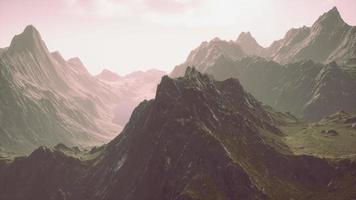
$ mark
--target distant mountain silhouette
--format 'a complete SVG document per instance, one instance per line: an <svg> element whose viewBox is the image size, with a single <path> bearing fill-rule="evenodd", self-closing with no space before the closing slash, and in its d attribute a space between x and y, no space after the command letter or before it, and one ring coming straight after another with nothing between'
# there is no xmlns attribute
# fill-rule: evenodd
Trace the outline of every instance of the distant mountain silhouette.
<svg viewBox="0 0 356 200"><path fill-rule="evenodd" d="M121 77L119 75L112 72L110 70L104 69L102 72L95 76L99 79L105 81L111 82L120 80Z"/></svg>

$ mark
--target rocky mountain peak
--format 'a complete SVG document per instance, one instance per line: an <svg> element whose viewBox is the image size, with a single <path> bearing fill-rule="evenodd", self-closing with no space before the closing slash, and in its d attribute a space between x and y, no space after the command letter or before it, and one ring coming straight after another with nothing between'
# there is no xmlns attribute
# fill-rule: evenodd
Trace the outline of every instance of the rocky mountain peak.
<svg viewBox="0 0 356 200"><path fill-rule="evenodd" d="M117 74L107 69L103 69L105 70L102 70L102 72L95 76L99 79L105 81L110 81L110 82L119 80L121 77Z"/></svg>
<svg viewBox="0 0 356 200"><path fill-rule="evenodd" d="M250 32L241 32L236 41L255 41L255 40L252 36Z"/></svg>
<svg viewBox="0 0 356 200"><path fill-rule="evenodd" d="M21 34L15 36L12 40L9 48L9 52L13 53L14 52L33 51L37 52L37 53L42 51L45 50L45 52L49 52L46 46L42 40L41 36L37 29L32 25L28 25Z"/></svg>
<svg viewBox="0 0 356 200"><path fill-rule="evenodd" d="M187 67L187 68L183 77L180 81L182 82L183 87L188 88L192 88L195 90L204 90L204 89L213 87L214 84L212 79L206 74L200 72L194 67Z"/></svg>
<svg viewBox="0 0 356 200"><path fill-rule="evenodd" d="M339 18L341 19L341 16L336 6L334 6L334 7L323 15L330 17Z"/></svg>
<svg viewBox="0 0 356 200"><path fill-rule="evenodd" d="M211 42L220 42L222 40L218 37L216 37L212 39Z"/></svg>
<svg viewBox="0 0 356 200"><path fill-rule="evenodd" d="M157 88L157 91L155 99L163 104L171 102L176 100L182 96L182 95L187 89L196 91L200 90L200 91L205 89L209 83L210 81L207 75L203 74L202 74L195 69L195 67L190 67L188 66L185 71L184 76L178 79L173 79L167 76L163 76L161 81Z"/></svg>
<svg viewBox="0 0 356 200"><path fill-rule="evenodd" d="M255 39L251 34L250 32L241 32L236 41L236 42L243 50L243 51L249 55L259 55L263 49L263 47L259 45L257 41Z"/></svg>
<svg viewBox="0 0 356 200"><path fill-rule="evenodd" d="M86 68L80 59L81 58L75 57L68 59L67 62L70 66L72 66L75 70L76 71L80 73L89 74L88 70Z"/></svg>
<svg viewBox="0 0 356 200"><path fill-rule="evenodd" d="M46 157L52 156L53 154L53 150L45 146L41 146L39 147L30 154L30 158L35 159Z"/></svg>
<svg viewBox="0 0 356 200"><path fill-rule="evenodd" d="M52 58L53 58L57 61L62 64L65 64L66 62L62 55L61 55L59 51L53 51L55 52L51 52L51 54Z"/></svg>
<svg viewBox="0 0 356 200"><path fill-rule="evenodd" d="M31 37L41 39L40 33L38 31L33 25L30 25L26 26L22 34L20 34L24 36Z"/></svg>
<svg viewBox="0 0 356 200"><path fill-rule="evenodd" d="M175 105L174 102L180 102L179 104L187 103L182 107L187 107L191 106L192 102L204 102L206 107L218 107L222 106L223 109L226 109L232 112L244 113L246 117L256 121L263 120L269 120L266 113L263 110L260 104L248 93L244 90L239 80L232 78L222 81L217 81L207 74L202 73L193 67L187 67L184 76L176 79L173 79L167 76L163 77L161 82L157 88L156 101L163 105L167 106L167 107ZM189 99L189 101L183 101L183 99Z"/></svg>
<svg viewBox="0 0 356 200"><path fill-rule="evenodd" d="M79 59L81 58L75 57L68 59L67 62L78 65L83 65L84 66L81 60Z"/></svg>
<svg viewBox="0 0 356 200"><path fill-rule="evenodd" d="M190 67L188 66L185 72L185 73L184 77L191 78L195 77L200 76L200 73L194 68L196 67Z"/></svg>
<svg viewBox="0 0 356 200"><path fill-rule="evenodd" d="M332 9L320 16L316 22L314 23L312 27L315 29L315 28L324 27L328 29L330 28L335 29L336 27L344 25L345 23L336 7L333 7Z"/></svg>

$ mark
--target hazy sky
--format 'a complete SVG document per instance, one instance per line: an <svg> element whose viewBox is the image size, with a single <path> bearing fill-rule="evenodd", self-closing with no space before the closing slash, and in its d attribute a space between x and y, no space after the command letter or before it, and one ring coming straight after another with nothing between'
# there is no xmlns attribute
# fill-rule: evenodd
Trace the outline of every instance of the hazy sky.
<svg viewBox="0 0 356 200"><path fill-rule="evenodd" d="M8 46L13 36L21 32L29 24L33 24L40 32L47 45L51 51L59 50L65 58L79 56L92 74L100 72L104 68L123 74L142 69L157 68L170 72L175 65L183 62L191 50L196 47L203 41L217 37L228 40L235 40L241 31L250 31L260 44L267 47L274 40L281 38L289 28L310 25L324 12L335 6L337 6L344 20L351 25L356 25L356 0L0 0L0 47Z"/></svg>

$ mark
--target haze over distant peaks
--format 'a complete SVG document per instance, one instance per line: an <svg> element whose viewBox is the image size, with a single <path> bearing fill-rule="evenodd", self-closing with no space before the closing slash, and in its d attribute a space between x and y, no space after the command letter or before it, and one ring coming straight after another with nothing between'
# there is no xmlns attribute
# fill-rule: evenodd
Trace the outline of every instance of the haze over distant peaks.
<svg viewBox="0 0 356 200"><path fill-rule="evenodd" d="M318 62L327 63L332 61L343 62L347 61L349 59L356 57L356 51L353 49L356 44L356 28L348 25L343 21L336 7L320 16L312 26L313 27L304 27L296 29L291 29L284 38L273 43L266 51L267 51L266 55L276 61L282 63L287 63L305 59L311 59Z"/></svg>
<svg viewBox="0 0 356 200"><path fill-rule="evenodd" d="M78 73L82 73L89 74L88 70L86 69L84 65L80 59L81 58L75 57L68 59L67 62L69 65L73 66L73 67Z"/></svg>
<svg viewBox="0 0 356 200"><path fill-rule="evenodd" d="M116 81L120 80L121 77L118 74L114 73L111 71L107 69L105 69L97 75L96 76L98 79L108 81Z"/></svg>
<svg viewBox="0 0 356 200"><path fill-rule="evenodd" d="M55 52L51 52L51 55L54 59L62 64L65 64L67 62L63 57L59 51L53 51Z"/></svg>
<svg viewBox="0 0 356 200"><path fill-rule="evenodd" d="M260 56L277 62L283 64L308 59L326 64L330 62L335 61L339 63L343 63L356 58L356 27L350 26L345 23L341 17L339 12L335 6L330 10L319 17L311 27L304 26L299 28L293 28L288 31L283 38L272 43L269 47L265 48L258 44L249 32L242 32L233 44L227 41L214 39L209 42L204 42L197 48L190 53L186 61L182 64L175 67L171 74L173 76L178 76L183 75L184 69L188 66L195 66L199 71L204 71L218 59L221 55L231 60L236 60L248 55ZM233 54L229 53L233 49L238 54Z"/></svg>
<svg viewBox="0 0 356 200"><path fill-rule="evenodd" d="M242 32L234 43L222 40L213 40L209 42L205 42L189 54L188 58L183 64L176 66L171 75L175 77L183 75L182 71L188 66L194 66L201 72L208 73L221 80L232 77L238 78L247 90L260 100L280 110L289 111L298 116L310 120L318 120L341 109L351 112L355 112L356 102L349 99L356 99L356 94L352 88L356 88L356 80L351 72L356 71L344 64L352 64L356 58L356 27L349 26L342 19L336 7L334 8L320 16L311 27L292 28L285 35L283 39L274 42L270 47L264 48L259 45L249 32ZM242 50L238 56L231 56L229 46ZM217 42L222 45L216 46Z"/></svg>

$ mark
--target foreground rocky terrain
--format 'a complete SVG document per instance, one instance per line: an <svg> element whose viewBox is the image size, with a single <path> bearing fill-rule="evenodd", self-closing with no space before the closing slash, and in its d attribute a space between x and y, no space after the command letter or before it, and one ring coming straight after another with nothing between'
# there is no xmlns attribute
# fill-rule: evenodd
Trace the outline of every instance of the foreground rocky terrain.
<svg viewBox="0 0 356 200"><path fill-rule="evenodd" d="M281 127L299 123L293 116L275 111L262 105L245 91L237 79L228 79L224 81L216 81L198 72L193 68L188 68L184 77L172 79L167 76L163 77L158 87L155 99L142 102L134 111L122 133L108 144L91 150L81 151L61 145L53 149L42 147L33 152L30 156L17 159L13 161L3 161L0 165L0 199L152 199L307 199L351 199L356 198L355 180L356 176L356 164L352 159L339 156L327 158L302 152L297 153L286 140L289 133ZM352 116L338 114L339 117L330 117L326 123L337 123L337 119L349 123L353 120Z"/></svg>

